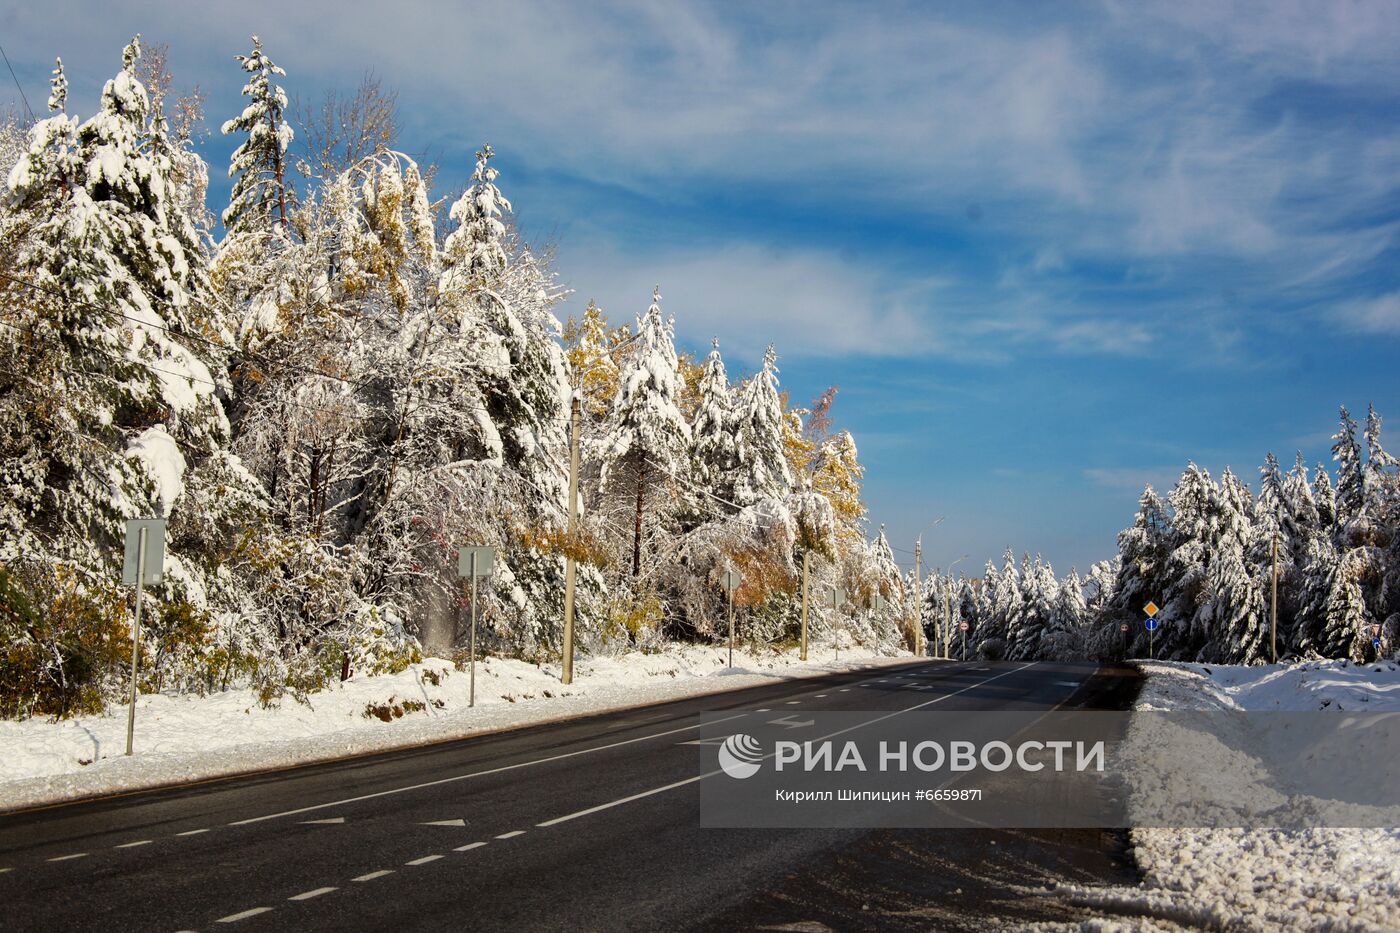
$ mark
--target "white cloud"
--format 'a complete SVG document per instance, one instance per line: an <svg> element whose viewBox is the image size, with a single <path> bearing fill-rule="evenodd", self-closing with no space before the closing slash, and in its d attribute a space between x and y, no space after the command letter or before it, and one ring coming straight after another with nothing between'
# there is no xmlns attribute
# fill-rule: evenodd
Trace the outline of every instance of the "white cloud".
<svg viewBox="0 0 1400 933"><path fill-rule="evenodd" d="M781 354L820 355L862 354L916 356L935 350L939 344L929 322L911 309L912 296L890 291L875 271L822 251L778 250L746 245L732 245L703 251L630 252L625 256L609 250L559 252L562 275L575 292L566 311L576 313L588 299L596 299L613 323L628 322L646 309L653 286L660 284L664 311L676 315L679 334L692 346L704 346L712 335L720 337L722 347L755 354L771 341ZM923 305L933 296L921 295Z"/></svg>
<svg viewBox="0 0 1400 933"><path fill-rule="evenodd" d="M1371 299L1342 306L1334 312L1335 318L1347 329L1354 332L1370 334L1400 335L1400 290Z"/></svg>
<svg viewBox="0 0 1400 933"><path fill-rule="evenodd" d="M1153 467L1151 468L1090 468L1083 471L1085 477L1095 484L1106 489L1122 492L1141 492L1145 486L1150 485L1159 493L1165 495L1175 484L1182 472L1182 467Z"/></svg>

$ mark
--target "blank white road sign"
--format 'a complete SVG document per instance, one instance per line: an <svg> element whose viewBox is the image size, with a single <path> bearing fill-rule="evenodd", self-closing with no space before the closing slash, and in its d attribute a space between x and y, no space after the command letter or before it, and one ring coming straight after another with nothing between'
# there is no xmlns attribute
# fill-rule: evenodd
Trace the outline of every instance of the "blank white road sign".
<svg viewBox="0 0 1400 933"><path fill-rule="evenodd" d="M728 570L722 574L721 580L722 586L727 592L732 592L738 589L741 584L741 576L738 571Z"/></svg>
<svg viewBox="0 0 1400 933"><path fill-rule="evenodd" d="M166 519L132 519L126 521L123 584L136 585L139 562L140 533L142 528L146 528L145 563L145 577L142 584L156 584L162 581Z"/></svg>
<svg viewBox="0 0 1400 933"><path fill-rule="evenodd" d="M475 555L475 575L479 577L490 576L492 570L496 549L488 546L463 546L459 548L458 572L459 577L471 577L473 569L472 560Z"/></svg>

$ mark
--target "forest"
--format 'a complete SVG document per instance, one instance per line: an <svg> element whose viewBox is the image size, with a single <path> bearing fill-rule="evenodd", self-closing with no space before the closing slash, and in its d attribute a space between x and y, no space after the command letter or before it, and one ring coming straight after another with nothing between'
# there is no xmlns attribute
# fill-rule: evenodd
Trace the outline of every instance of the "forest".
<svg viewBox="0 0 1400 933"><path fill-rule="evenodd" d="M256 40L229 64L243 73L242 100L209 104L198 90L177 96L162 47L142 48L139 37L127 45L91 116L70 113L64 64L56 63L45 119L12 117L0 129L0 607L0 716L67 716L103 709L129 686L134 594L120 582L125 521L154 516L167 519L165 579L146 593L139 689L196 693L251 686L265 704L304 697L355 674L399 671L428 653L460 659L468 592L455 572L460 545L492 545L500 556L476 598L485 650L547 664L560 660L566 560L577 562L577 632L581 651L653 650L667 642L719 642L726 628L725 571L737 570L739 637L752 646L792 647L806 609L813 640L842 639L892 652L918 649L1011 659L1146 656L1247 664L1270 660L1272 589L1277 575L1277 655L1366 658L1394 645L1400 618L1400 486L1373 410L1362 436L1344 408L1334 450L1336 474L1266 458L1255 493L1228 469L1217 480L1192 464L1165 499L1148 488L1114 558L1062 579L1039 557L988 564L980 577L904 573L882 529L869 528L856 440L833 421L834 387L804 406L782 390L776 347L741 349L759 370L732 381L717 343L702 357L678 350L660 287L610 318L595 303L563 323L557 309L569 293L545 248L521 237L495 151L483 144L462 191L434 191L437 171L401 151L392 94L370 77L355 91L306 106L287 94L288 77ZM227 114L217 131L233 140L228 204L210 207L205 105ZM579 501L569 502L571 407L581 419ZM1160 628L1149 640L1141 607L1160 603Z"/></svg>
<svg viewBox="0 0 1400 933"><path fill-rule="evenodd" d="M100 709L129 686L133 590L120 585L123 524L141 516L167 519L165 579L146 594L140 689L191 692L252 685L264 702L302 696L352 675L399 670L423 655L459 653L467 591L455 573L460 545L495 546L500 556L477 596L485 650L540 661L559 659L566 557L578 561L577 628L582 651L650 649L668 640L714 640L727 608L719 576L738 569L740 634L748 644L791 644L799 622L801 565L809 565L811 592L835 582L863 605L882 593L885 609L844 615L812 607L812 634L895 648L912 644L913 617L897 608L901 577L884 536L868 541L856 445L830 418L834 389L803 409L781 392L777 353L769 346L758 372L732 383L717 345L701 360L678 352L660 291L641 296L628 324L612 325L596 304L563 326L554 311L566 296L547 251L522 242L490 145L481 147L465 190L440 196L431 189L434 172L397 149L393 96L369 78L357 92L293 108L285 74L258 42L229 65L244 72L243 103L218 129L234 140L229 201L214 214L207 203L209 168L198 154L206 102L198 92L176 97L162 47L143 50L138 37L127 46L91 117L70 113L64 64L57 62L45 120L12 119L0 135L6 180L0 226L0 715L67 715ZM577 397L582 421L579 522L569 531L570 406Z"/></svg>

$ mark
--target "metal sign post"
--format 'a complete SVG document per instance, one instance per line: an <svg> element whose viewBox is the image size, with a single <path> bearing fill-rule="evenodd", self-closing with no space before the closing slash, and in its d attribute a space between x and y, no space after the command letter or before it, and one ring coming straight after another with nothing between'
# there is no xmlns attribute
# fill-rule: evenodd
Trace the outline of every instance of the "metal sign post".
<svg viewBox="0 0 1400 933"><path fill-rule="evenodd" d="M734 605L734 593L741 583L741 577L738 571L732 570L726 570L722 575L721 581L722 587L726 590L728 599L728 627L729 655L728 666L733 669L733 657L735 638L734 617L733 613Z"/></svg>
<svg viewBox="0 0 1400 933"><path fill-rule="evenodd" d="M495 548L483 546L463 546L459 548L458 561L458 577L471 577L471 615L469 641L469 707L474 707L478 587L478 578L491 575L495 554Z"/></svg>
<svg viewBox="0 0 1400 933"><path fill-rule="evenodd" d="M961 648L961 660L966 663L967 633L970 627L969 621L963 620L958 623L961 634L962 647Z"/></svg>
<svg viewBox="0 0 1400 933"><path fill-rule="evenodd" d="M1150 601L1144 608L1144 612L1147 614L1146 627L1149 632L1149 655L1151 659L1155 660L1155 631L1160 624L1156 617L1160 609L1154 602Z"/></svg>
<svg viewBox="0 0 1400 933"><path fill-rule="evenodd" d="M138 690L141 620L144 585L160 583L162 578L166 524L164 519L134 519L126 521L123 584L136 585L134 620L132 632L132 665L125 755L131 756L133 752L135 708Z"/></svg>

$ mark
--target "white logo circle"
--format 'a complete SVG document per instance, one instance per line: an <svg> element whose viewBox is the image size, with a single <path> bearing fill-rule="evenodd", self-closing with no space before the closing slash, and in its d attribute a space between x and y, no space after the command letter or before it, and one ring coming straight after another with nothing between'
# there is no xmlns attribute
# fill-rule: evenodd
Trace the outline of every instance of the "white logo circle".
<svg viewBox="0 0 1400 933"><path fill-rule="evenodd" d="M762 758L762 748L758 741L746 734L740 733L729 736L719 749L718 757L721 768L728 776L738 779L747 778L758 772Z"/></svg>

